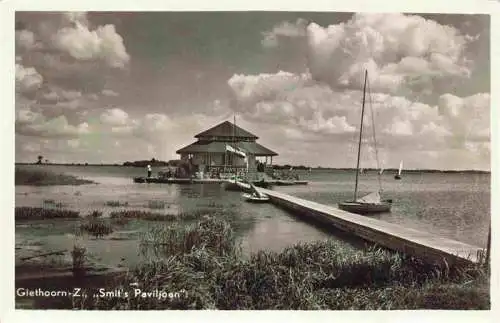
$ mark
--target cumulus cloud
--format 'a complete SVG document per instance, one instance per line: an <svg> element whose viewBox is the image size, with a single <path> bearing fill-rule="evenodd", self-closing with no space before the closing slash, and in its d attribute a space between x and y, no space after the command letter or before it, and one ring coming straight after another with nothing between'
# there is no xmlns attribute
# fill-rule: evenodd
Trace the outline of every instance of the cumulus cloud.
<svg viewBox="0 0 500 323"><path fill-rule="evenodd" d="M274 99L279 94L288 90L292 91L297 88L302 87L311 82L310 74L304 74L298 75L288 72L280 71L275 74L245 75L235 74L228 80L228 84L234 93L239 103L247 104L256 103L268 99Z"/></svg>
<svg viewBox="0 0 500 323"><path fill-rule="evenodd" d="M127 126L131 121L129 117L128 113L127 113L121 109L117 108L111 108L102 113L100 117L100 121L104 124L117 127L123 126Z"/></svg>
<svg viewBox="0 0 500 323"><path fill-rule="evenodd" d="M332 87L358 89L362 87L364 69L368 70L374 91L401 93L409 88L413 89L425 83L430 86L429 79L452 78L467 78L471 71L470 63L465 56L466 46L474 39L467 35L462 35L455 27L441 25L435 22L416 15L395 14L356 14L347 22L323 27L313 22L308 24L303 20L299 20L295 24L283 23L275 27L272 31L264 33L263 43L267 46L280 46L279 37L287 39L291 38L307 43L309 67L312 77L317 80L329 83Z"/></svg>
<svg viewBox="0 0 500 323"><path fill-rule="evenodd" d="M112 90L108 89L103 89L101 93L105 96L114 97L118 96L119 94L116 92Z"/></svg>
<svg viewBox="0 0 500 323"><path fill-rule="evenodd" d="M72 17L75 26L61 28L53 37L53 45L58 49L69 54L69 55L78 60L102 60L112 67L123 68L129 62L130 58L125 48L122 37L117 33L114 25L106 25L97 27L95 30L90 30L88 26L80 19Z"/></svg>
<svg viewBox="0 0 500 323"><path fill-rule="evenodd" d="M32 49L36 47L35 36L35 35L32 31L26 30L18 30L20 31L16 31L16 43L17 47L24 50L28 50Z"/></svg>
<svg viewBox="0 0 500 323"><path fill-rule="evenodd" d="M465 98L461 98L450 94L445 94L440 97L439 106L439 112L444 118L449 130L454 134L455 144L464 145L469 141L489 142L490 136L490 120L489 116L490 104L490 95L487 93L479 93Z"/></svg>
<svg viewBox="0 0 500 323"><path fill-rule="evenodd" d="M130 57L127 52L122 38L112 24L102 25L92 25L86 12L70 12L68 13L21 13L15 17L23 28L30 28L16 30L16 83L18 92L24 93L29 96L39 99L41 104L50 102L75 101L71 103L63 103L71 108L83 104L82 99L99 100L98 94L105 96L113 96L117 93L107 90L101 92L110 79L119 73L128 64ZM24 25L22 20L27 20Z"/></svg>
<svg viewBox="0 0 500 323"><path fill-rule="evenodd" d="M15 64L16 91L21 93L34 91L40 88L43 82L43 78L41 74L39 74L35 68L31 67L25 67L20 64Z"/></svg>
<svg viewBox="0 0 500 323"><path fill-rule="evenodd" d="M308 22L305 20L300 18L294 23L292 23L285 21L274 27L271 31L263 32L262 46L267 47L274 47L278 46L280 39L281 41L285 38L296 38L305 37L307 34L306 29Z"/></svg>
<svg viewBox="0 0 500 323"><path fill-rule="evenodd" d="M289 73L281 72L274 75L236 75L228 81L238 104L233 106L244 118L257 124L268 124L287 126L286 136L293 138L315 138L316 142L337 138L344 141L351 142L357 139L352 135L359 131L362 96L362 91L345 90L341 92L320 83L315 83L306 76L294 75ZM375 128L380 147L394 149L413 146L418 149L428 150L464 147L470 142L489 142L489 94L478 94L462 98L449 94L441 94L438 105L432 105L385 93L370 93L366 98L365 131L366 140L370 142L372 131L372 113L375 120ZM310 134L321 135L315 137Z"/></svg>
<svg viewBox="0 0 500 323"><path fill-rule="evenodd" d="M73 125L69 124L67 118L63 115L50 119L48 119L38 112L33 111L29 108L17 109L16 124L16 133L25 136L29 136L47 138L74 138L84 134L89 133L89 127L88 123L84 122L77 125Z"/></svg>
<svg viewBox="0 0 500 323"><path fill-rule="evenodd" d="M368 70L369 86L364 124L366 128L364 141L370 143L373 129L371 115L374 119L380 155L387 159L387 152L402 153L411 148L424 152L461 150L461 154L481 152L481 156L487 156L489 147L489 93L483 93L462 97L448 93L456 81L468 78L474 67L466 57L466 47L476 38L462 34L452 26L445 26L418 16L398 14L355 14L349 21L325 27L299 20L295 23L281 23L272 30L263 34L262 44L266 47L278 47L290 40L307 43L308 52L308 71L298 74L281 71L275 74L246 75L236 74L227 81L236 102L230 108L242 114L245 119L257 124L269 123L283 129L282 134L291 139L306 141L312 140L317 144L329 140L346 149L357 140L353 135L359 131L364 71ZM419 100L421 95L432 94L436 99L427 101Z"/></svg>

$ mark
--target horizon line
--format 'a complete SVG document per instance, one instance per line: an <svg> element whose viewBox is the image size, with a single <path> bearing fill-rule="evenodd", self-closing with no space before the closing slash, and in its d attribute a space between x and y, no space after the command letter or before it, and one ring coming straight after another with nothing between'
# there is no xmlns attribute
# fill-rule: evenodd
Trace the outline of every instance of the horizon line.
<svg viewBox="0 0 500 323"><path fill-rule="evenodd" d="M81 162L51 163L53 162L47 163L38 164L35 162L15 162L14 165L46 165L69 166L120 166L131 167L129 166L125 166L124 163L131 163L145 161L149 160L139 160L137 161L130 161L110 163L89 163ZM469 168L470 169L450 169L428 168L406 168L405 171L442 171L465 172L482 172L491 173L491 167L490 170ZM343 167L323 166L319 165L314 167L313 166L299 165L295 165L287 163L282 164L273 164L273 166L278 166L282 167L286 165L295 168L302 168L321 169L344 170L356 170L356 168L350 167ZM364 167L363 169L368 171L379 170L378 168L368 167ZM397 168L384 168L384 171L396 171L399 169ZM160 160L156 160L156 162L167 162Z"/></svg>

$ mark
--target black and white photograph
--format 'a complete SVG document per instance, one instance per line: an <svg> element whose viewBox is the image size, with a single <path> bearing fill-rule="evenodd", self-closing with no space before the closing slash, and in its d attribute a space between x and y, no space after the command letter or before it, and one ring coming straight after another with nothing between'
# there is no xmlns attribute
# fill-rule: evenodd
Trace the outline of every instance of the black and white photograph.
<svg viewBox="0 0 500 323"><path fill-rule="evenodd" d="M491 182L491 15L485 13L322 11L153 11L91 10L83 11L16 11L14 18L15 84L14 111L14 205L9 206L14 222L14 287L11 293L16 310L313 310L490 310Z"/></svg>

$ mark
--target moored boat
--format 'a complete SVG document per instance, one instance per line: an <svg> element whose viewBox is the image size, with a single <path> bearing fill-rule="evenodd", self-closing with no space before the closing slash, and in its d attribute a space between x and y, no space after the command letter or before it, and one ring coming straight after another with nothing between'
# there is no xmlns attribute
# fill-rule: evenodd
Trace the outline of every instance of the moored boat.
<svg viewBox="0 0 500 323"><path fill-rule="evenodd" d="M264 188L268 188L272 187L272 183L269 182L264 180L261 180L257 181L253 181L252 184L258 187Z"/></svg>
<svg viewBox="0 0 500 323"><path fill-rule="evenodd" d="M230 191L238 191L249 192L251 191L251 187L250 184L236 180L234 181L228 181L224 183L224 189Z"/></svg>
<svg viewBox="0 0 500 323"><path fill-rule="evenodd" d="M295 181L291 180L276 180L275 185L280 186L286 186L295 185Z"/></svg>
<svg viewBox="0 0 500 323"><path fill-rule="evenodd" d="M390 212L392 204L392 200L390 199L381 200L378 191L367 195L361 198L354 201L347 201L338 203L339 209L349 212L359 214L370 214Z"/></svg>
<svg viewBox="0 0 500 323"><path fill-rule="evenodd" d="M245 199L247 202L260 203L266 202L269 201L269 196L260 192L259 191L253 184L249 184L250 190L250 192L242 195Z"/></svg>
<svg viewBox="0 0 500 323"><path fill-rule="evenodd" d="M355 184L353 200L338 203L339 209L349 212L366 215L367 214L390 212L392 204L392 200L387 199L381 200L380 191L382 191L380 177L382 172L378 172L379 187L379 192L376 191L358 199L358 186L359 176L363 168L360 168L360 163L361 149L363 130L366 91L368 78L368 72L366 69L363 90L363 95L361 115L360 128L358 145ZM375 135L375 127L373 115L373 110L372 112L372 123L374 142L376 144ZM377 153L376 145L374 151ZM377 156L377 167L378 165L378 158Z"/></svg>
<svg viewBox="0 0 500 323"><path fill-rule="evenodd" d="M247 193L242 194L243 198L244 197L247 202L256 203L264 203L269 201L269 196L263 194L260 196L256 196L258 195Z"/></svg>

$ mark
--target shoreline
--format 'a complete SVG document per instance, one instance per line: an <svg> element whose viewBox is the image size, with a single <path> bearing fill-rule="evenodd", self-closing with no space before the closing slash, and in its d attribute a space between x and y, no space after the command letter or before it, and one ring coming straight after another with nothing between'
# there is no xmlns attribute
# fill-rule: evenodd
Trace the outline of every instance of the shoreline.
<svg viewBox="0 0 500 323"><path fill-rule="evenodd" d="M125 165L117 163L113 164L69 163L46 163L42 164L28 163L15 163L15 166L68 166L91 167L112 167L135 168L144 168L143 166L131 165ZM452 173L475 174L491 174L491 171L467 169L463 170L451 170L429 169L405 169L404 173L412 174L417 173ZM353 172L357 169L351 168L316 167L311 167L311 171L346 171ZM308 171L309 167L304 168L292 165L294 171ZM387 168L383 171L389 173L398 172L398 168ZM279 165L275 165L275 170L288 170L289 168ZM379 171L373 168L364 168L364 171L370 173ZM168 167L164 165L160 165L156 166L152 165L152 167Z"/></svg>

